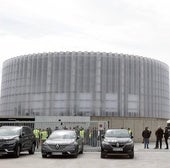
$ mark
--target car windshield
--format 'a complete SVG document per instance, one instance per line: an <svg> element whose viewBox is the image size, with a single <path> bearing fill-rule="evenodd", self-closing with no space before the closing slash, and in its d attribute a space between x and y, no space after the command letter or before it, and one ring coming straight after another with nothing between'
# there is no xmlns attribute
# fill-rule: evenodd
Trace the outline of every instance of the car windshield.
<svg viewBox="0 0 170 168"><path fill-rule="evenodd" d="M20 133L20 128L0 128L0 136L13 136L21 134Z"/></svg>
<svg viewBox="0 0 170 168"><path fill-rule="evenodd" d="M128 132L128 130L122 129L115 130L117 129L113 130L107 130L105 136L106 137L110 137L123 138L129 138L130 136Z"/></svg>
<svg viewBox="0 0 170 168"><path fill-rule="evenodd" d="M49 138L50 140L55 139L75 139L76 137L76 133L73 131L54 131L50 136Z"/></svg>

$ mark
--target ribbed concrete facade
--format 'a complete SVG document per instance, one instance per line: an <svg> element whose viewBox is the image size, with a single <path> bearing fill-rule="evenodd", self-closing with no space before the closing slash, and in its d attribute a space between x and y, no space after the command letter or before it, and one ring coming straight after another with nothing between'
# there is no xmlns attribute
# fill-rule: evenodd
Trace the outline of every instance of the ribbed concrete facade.
<svg viewBox="0 0 170 168"><path fill-rule="evenodd" d="M139 117L170 118L169 107L169 70L167 65L159 61L143 57L122 54L89 52L55 52L53 53L46 53L21 56L10 59L4 62L3 67L2 81L1 100L1 115L14 115L18 116L27 115L47 115L54 116L58 115L69 116L108 116Z"/></svg>

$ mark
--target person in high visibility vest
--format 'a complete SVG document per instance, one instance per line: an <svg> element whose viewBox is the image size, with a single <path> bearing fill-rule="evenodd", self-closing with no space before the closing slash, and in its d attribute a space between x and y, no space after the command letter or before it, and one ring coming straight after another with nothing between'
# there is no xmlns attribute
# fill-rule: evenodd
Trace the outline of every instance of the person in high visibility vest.
<svg viewBox="0 0 170 168"><path fill-rule="evenodd" d="M41 133L41 145L44 141L45 143L45 139L46 140L48 136L48 133L44 128Z"/></svg>
<svg viewBox="0 0 170 168"><path fill-rule="evenodd" d="M92 130L90 128L89 133L89 144L91 147L92 143Z"/></svg>
<svg viewBox="0 0 170 168"><path fill-rule="evenodd" d="M39 148L40 138L40 130L36 128L36 129L33 130L34 135L35 135L36 140L36 144L37 150Z"/></svg>
<svg viewBox="0 0 170 168"><path fill-rule="evenodd" d="M84 144L84 140L85 132L83 128L81 128L79 133L81 138L82 138Z"/></svg>
<svg viewBox="0 0 170 168"><path fill-rule="evenodd" d="M129 128L128 127L128 132L131 138L133 137L132 132L133 131Z"/></svg>
<svg viewBox="0 0 170 168"><path fill-rule="evenodd" d="M80 133L80 137L84 139L85 132L83 128L81 128Z"/></svg>

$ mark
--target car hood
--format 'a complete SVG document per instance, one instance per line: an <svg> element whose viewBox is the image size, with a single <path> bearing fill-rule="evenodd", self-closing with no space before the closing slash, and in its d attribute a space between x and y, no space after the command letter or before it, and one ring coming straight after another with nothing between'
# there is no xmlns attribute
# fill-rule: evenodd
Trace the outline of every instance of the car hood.
<svg viewBox="0 0 170 168"><path fill-rule="evenodd" d="M13 135L15 136L0 136L0 140L10 140L14 139L18 137L18 135Z"/></svg>
<svg viewBox="0 0 170 168"><path fill-rule="evenodd" d="M108 139L108 137L103 140L107 142L112 142L117 143L115 142L124 143L131 141L131 139L129 138L122 138L110 137L112 138L109 137Z"/></svg>
<svg viewBox="0 0 170 168"><path fill-rule="evenodd" d="M51 145L60 144L69 144L75 142L75 140L73 139L55 139L53 140L46 140L45 142L48 144L53 144Z"/></svg>

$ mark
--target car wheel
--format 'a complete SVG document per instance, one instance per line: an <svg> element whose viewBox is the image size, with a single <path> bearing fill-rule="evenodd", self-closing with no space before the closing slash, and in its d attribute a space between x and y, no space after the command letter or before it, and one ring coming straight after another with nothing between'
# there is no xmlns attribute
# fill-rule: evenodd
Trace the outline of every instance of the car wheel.
<svg viewBox="0 0 170 168"><path fill-rule="evenodd" d="M47 158L47 154L42 154L42 158Z"/></svg>
<svg viewBox="0 0 170 168"><path fill-rule="evenodd" d="M17 145L14 152L14 157L17 158L20 156L20 149L21 151L20 145Z"/></svg>
<svg viewBox="0 0 170 168"><path fill-rule="evenodd" d="M35 144L32 144L30 151L29 149L29 154L34 154L35 150Z"/></svg>
<svg viewBox="0 0 170 168"><path fill-rule="evenodd" d="M106 154L102 152L101 153L101 158L105 158L106 156Z"/></svg>
<svg viewBox="0 0 170 168"><path fill-rule="evenodd" d="M78 150L77 150L75 154L72 156L75 158L77 158L79 153Z"/></svg>
<svg viewBox="0 0 170 168"><path fill-rule="evenodd" d="M134 157L134 153L130 153L132 154L129 154L129 158L133 159Z"/></svg>
<svg viewBox="0 0 170 168"><path fill-rule="evenodd" d="M79 157L78 156L78 153L77 153L72 156L75 158Z"/></svg>
<svg viewBox="0 0 170 168"><path fill-rule="evenodd" d="M82 145L81 151L78 153L83 154L84 149Z"/></svg>

